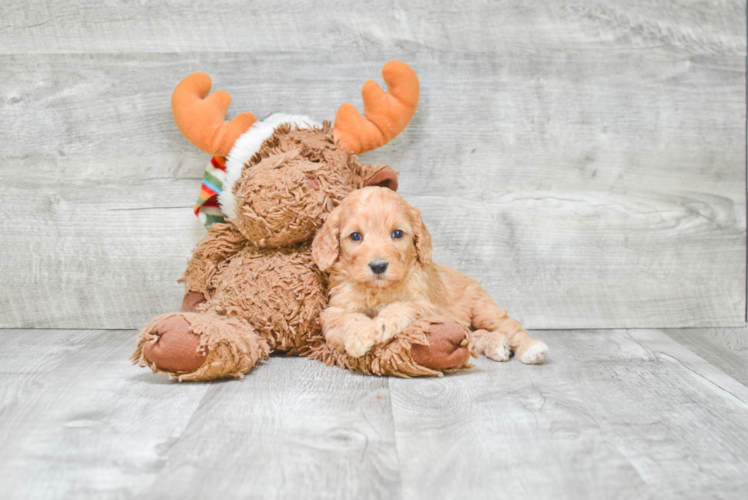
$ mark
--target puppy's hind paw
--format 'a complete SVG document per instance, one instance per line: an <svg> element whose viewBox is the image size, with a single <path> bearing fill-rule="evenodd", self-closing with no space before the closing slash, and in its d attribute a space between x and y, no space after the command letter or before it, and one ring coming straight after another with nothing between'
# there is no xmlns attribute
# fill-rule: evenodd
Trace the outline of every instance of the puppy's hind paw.
<svg viewBox="0 0 748 500"><path fill-rule="evenodd" d="M509 360L511 354L511 350L509 346L508 342L506 338L502 338L499 342L494 343L491 348L486 350L485 353L487 357L495 361L501 362L505 362Z"/></svg>
<svg viewBox="0 0 748 500"><path fill-rule="evenodd" d="M499 332L491 332L484 330L474 330L473 335L475 340L476 350L478 354L484 354L490 359L500 362L505 362L510 359L511 351L507 337Z"/></svg>
<svg viewBox="0 0 748 500"><path fill-rule="evenodd" d="M519 356L521 362L527 364L539 364L543 362L547 357L548 353L548 348L546 344L539 341L532 345L524 352Z"/></svg>

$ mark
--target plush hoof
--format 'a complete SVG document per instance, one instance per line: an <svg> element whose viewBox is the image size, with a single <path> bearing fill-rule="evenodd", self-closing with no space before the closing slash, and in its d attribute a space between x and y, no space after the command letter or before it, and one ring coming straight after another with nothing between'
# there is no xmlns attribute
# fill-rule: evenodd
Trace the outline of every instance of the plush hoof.
<svg viewBox="0 0 748 500"><path fill-rule="evenodd" d="M467 363L471 354L467 346L467 340L464 328L453 322L431 324L428 335L429 345L414 344L411 349L411 354L414 361L419 365L432 370L441 371L460 367Z"/></svg>
<svg viewBox="0 0 748 500"><path fill-rule="evenodd" d="M182 381L211 380L222 378L236 377L240 378L250 371L257 361L268 357L270 349L266 340L256 334L252 326L233 318L227 318L201 313L184 312L167 314L153 319L139 334L136 349L130 358L134 364L144 367L149 367L155 373L160 373Z"/></svg>
<svg viewBox="0 0 748 500"><path fill-rule="evenodd" d="M190 332L190 324L181 316L175 315L166 318L157 323L150 332L159 338L145 343L144 348L145 357L151 364L155 364L158 369L166 371L191 372L201 367L207 358L207 353L200 350L201 337Z"/></svg>
<svg viewBox="0 0 748 500"><path fill-rule="evenodd" d="M521 362L527 364L540 364L547 358L548 352L548 348L546 344L538 340L537 342L529 346L522 353L518 353L518 357Z"/></svg>

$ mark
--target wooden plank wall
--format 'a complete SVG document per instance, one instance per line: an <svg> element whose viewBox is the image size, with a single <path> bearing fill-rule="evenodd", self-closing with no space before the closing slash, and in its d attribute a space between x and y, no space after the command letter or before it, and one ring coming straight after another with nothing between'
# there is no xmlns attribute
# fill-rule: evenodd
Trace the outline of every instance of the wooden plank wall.
<svg viewBox="0 0 748 500"><path fill-rule="evenodd" d="M191 249L205 232L191 213L207 158L178 133L170 114L170 92L179 79L193 71L206 71L235 98L230 113L248 110L260 115L279 109L330 119L343 101L360 106L359 87L390 59L403 59L417 70L423 87L420 108L409 128L389 146L364 156L365 161L388 163L401 172L401 193L422 211L435 240L435 259L477 277L497 300L530 328L571 328L733 326L744 324L746 294L745 87L746 26L744 2L600 1L545 2L349 1L323 7L304 1L114 3L107 2L0 2L0 166L4 187L0 205L0 327L47 328L136 328L155 315L178 308L182 290L176 283Z"/></svg>

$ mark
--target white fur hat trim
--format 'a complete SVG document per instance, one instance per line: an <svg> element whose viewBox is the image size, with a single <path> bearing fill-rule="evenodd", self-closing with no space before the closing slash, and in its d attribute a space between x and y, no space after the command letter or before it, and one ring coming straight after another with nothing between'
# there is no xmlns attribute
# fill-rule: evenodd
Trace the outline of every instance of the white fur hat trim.
<svg viewBox="0 0 748 500"><path fill-rule="evenodd" d="M244 166L260 149L265 140L271 137L277 127L284 124L294 125L300 129L309 129L322 126L322 124L304 115L298 115L276 112L261 120L256 122L242 135L236 141L227 158L226 165L226 177L224 181L223 189L218 195L218 201L222 211L228 219L235 219L236 215L235 210L236 201L233 192L233 186L240 177Z"/></svg>

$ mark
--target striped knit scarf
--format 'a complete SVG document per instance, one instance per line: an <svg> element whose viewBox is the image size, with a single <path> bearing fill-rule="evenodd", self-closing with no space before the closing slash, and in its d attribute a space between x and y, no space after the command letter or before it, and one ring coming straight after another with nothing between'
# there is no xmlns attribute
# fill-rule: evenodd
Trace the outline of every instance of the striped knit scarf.
<svg viewBox="0 0 748 500"><path fill-rule="evenodd" d="M218 199L218 195L222 192L226 175L226 159L221 156L214 156L206 168L202 182L201 191L197 202L194 207L194 212L206 228L215 223L224 223L226 218L219 205Z"/></svg>

